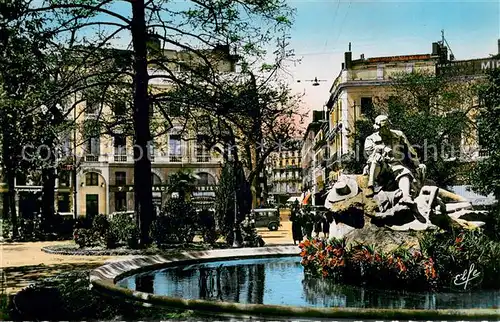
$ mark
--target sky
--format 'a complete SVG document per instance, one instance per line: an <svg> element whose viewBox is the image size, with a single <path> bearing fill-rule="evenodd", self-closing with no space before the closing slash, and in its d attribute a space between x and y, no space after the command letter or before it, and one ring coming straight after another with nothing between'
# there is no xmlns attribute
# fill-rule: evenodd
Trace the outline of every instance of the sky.
<svg viewBox="0 0 500 322"><path fill-rule="evenodd" d="M292 28L290 48L294 48L297 58L301 58L301 63L295 66L290 66L289 71L293 76L292 88L298 93L306 93L303 99L306 110L321 110L328 97L328 92L334 80L340 72L344 54L350 42L354 60L363 54L368 57L420 54L431 54L432 43L441 40L441 30L444 30L445 37L456 59L484 58L498 52L497 41L500 37L500 1L393 1L374 0L370 1L344 0L290 0L289 4L296 8L295 22ZM313 87L311 82L302 82L316 78L326 81L319 86Z"/></svg>
<svg viewBox="0 0 500 322"><path fill-rule="evenodd" d="M461 1L407 0L286 0L296 11L294 22L291 31L290 48L295 50L296 57L302 61L298 64L288 66L290 84L295 93L304 93L302 110L306 111L321 110L329 95L329 90L334 80L339 74L344 55L350 41L354 60L364 54L366 58L372 57L420 54L431 54L432 43L441 40L441 30L444 30L445 38L457 60L489 57L489 55L498 53L497 41L500 37L500 0L485 0L481 1L465 0ZM112 11L129 16L130 8L128 3L119 1ZM186 6L186 0L172 0L169 6ZM316 77L322 81L320 86L313 87L310 81ZM116 42L125 44L129 44L128 36Z"/></svg>

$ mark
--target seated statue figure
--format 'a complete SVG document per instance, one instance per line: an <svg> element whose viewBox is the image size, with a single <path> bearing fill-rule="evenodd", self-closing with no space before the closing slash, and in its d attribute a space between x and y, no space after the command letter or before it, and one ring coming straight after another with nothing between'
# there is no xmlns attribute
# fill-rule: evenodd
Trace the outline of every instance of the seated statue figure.
<svg viewBox="0 0 500 322"><path fill-rule="evenodd" d="M365 167L364 174L369 176L368 183L368 196L373 196L376 184L386 190L392 182L388 182L387 176L394 178L395 182L402 193L401 203L408 204L413 204L412 194L412 185L421 186L425 171L425 165L419 163L417 154L405 136L401 131L389 129L391 124L386 115L380 115L376 117L374 127L377 131L366 138L364 148L365 152L368 156L367 166Z"/></svg>

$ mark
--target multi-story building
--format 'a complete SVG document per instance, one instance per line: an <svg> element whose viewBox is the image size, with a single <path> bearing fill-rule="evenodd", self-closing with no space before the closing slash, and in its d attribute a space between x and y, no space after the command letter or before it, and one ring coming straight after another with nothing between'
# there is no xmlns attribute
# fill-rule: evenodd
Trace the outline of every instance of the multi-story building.
<svg viewBox="0 0 500 322"><path fill-rule="evenodd" d="M117 212L134 210L134 156L132 135L124 129L115 128L112 134L102 134L106 131L89 131L93 123L97 124L104 120L116 120L124 115L128 106L126 102L117 102L111 106L100 101L95 101L82 92L77 94L69 104L76 104L70 116L76 125L73 131L62 135L63 153L67 158L61 159L56 182L56 212L82 216L93 214L108 214ZM160 124L162 134L155 137L149 144L149 150L142 153L148 153L152 163L153 204L160 208L168 197L166 193L169 175L180 170L188 170L197 175L197 190L194 195L193 202L206 206L212 206L223 157L214 149L208 150L206 143L206 136L195 128L193 124L186 125L175 117L171 119L172 123L167 132L164 128L168 123L160 113L152 112L152 123ZM23 178L16 178L15 186L20 216L28 215L39 209L41 186ZM235 71L234 57L222 48L214 50L214 59L221 60L217 65L219 73L230 73ZM194 61L189 53L169 50L163 53L180 66ZM156 91L169 91L168 83L152 80L149 85ZM150 74L157 72L151 69Z"/></svg>
<svg viewBox="0 0 500 322"><path fill-rule="evenodd" d="M278 151L271 153L267 163L268 183L269 190L268 194L273 201L277 203L283 204L291 197L299 197L302 191L301 155L300 153L301 149L300 139L298 139L295 148Z"/></svg>
<svg viewBox="0 0 500 322"><path fill-rule="evenodd" d="M364 116L373 107L374 99L390 92L392 77L402 72L422 71L434 73L437 55L424 54L400 56L365 58L362 54L359 60L352 60L352 52L345 52L345 61L342 65L342 70L335 80L330 90L330 95L326 105L328 116L328 131L326 135L326 149L330 151L330 161L327 170L327 179L334 180L338 176L341 156L347 154L354 149L353 135L356 121Z"/></svg>
<svg viewBox="0 0 500 322"><path fill-rule="evenodd" d="M301 153L302 167L302 192L310 191L315 196L323 187L322 170L328 157L324 153L324 148L325 142L323 132L324 134L324 128L327 123L325 119L325 113L322 111L313 111L313 116L312 121L307 128L304 135ZM316 198L312 198L312 202L316 205Z"/></svg>
<svg viewBox="0 0 500 322"><path fill-rule="evenodd" d="M363 54L357 59L353 60L351 51L345 53L341 71L331 86L329 98L326 104L328 119L328 127L324 133L326 141L324 154L329 156L326 166L325 177L326 181L335 182L341 170L341 156L352 153L362 153L362 142L358 149L354 141L355 127L356 121L368 114L373 107L376 98L390 96L393 89L391 83L395 75L417 71L431 74L452 73L457 81L464 80L468 81L482 79L486 70L500 67L500 60L493 58L477 59L457 61L452 55L448 55L448 49L443 42L432 43L432 52L428 54L420 54L397 56L365 58ZM468 161L473 161L486 155L487 151L479 150L480 133L462 133L459 141L462 149L473 152L468 155ZM475 108L470 108L469 116L474 119ZM471 102L464 102L464 104L478 104L478 99L472 99ZM315 189L319 191L322 184ZM498 51L500 55L500 39ZM323 134L318 133L318 139Z"/></svg>

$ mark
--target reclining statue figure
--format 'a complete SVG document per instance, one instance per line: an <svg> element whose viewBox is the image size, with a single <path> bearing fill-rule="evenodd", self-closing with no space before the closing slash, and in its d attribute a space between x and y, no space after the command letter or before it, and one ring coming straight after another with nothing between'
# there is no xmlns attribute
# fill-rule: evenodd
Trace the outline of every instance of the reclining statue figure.
<svg viewBox="0 0 500 322"><path fill-rule="evenodd" d="M423 184L425 173L425 165L419 163L417 154L405 136L401 131L389 129L391 124L386 115L380 115L376 117L374 127L377 131L366 138L364 148L365 152L368 156L367 165L364 170L364 174L369 176L368 183L368 196L373 196L376 183L384 190L391 190L390 185L393 181L389 179L384 180L384 176L389 175L395 179L402 194L401 204L413 204L412 191L417 194Z"/></svg>

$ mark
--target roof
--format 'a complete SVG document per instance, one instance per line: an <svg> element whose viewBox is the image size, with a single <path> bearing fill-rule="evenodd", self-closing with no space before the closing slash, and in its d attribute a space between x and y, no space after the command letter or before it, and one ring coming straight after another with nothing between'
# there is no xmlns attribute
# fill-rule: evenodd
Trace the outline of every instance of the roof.
<svg viewBox="0 0 500 322"><path fill-rule="evenodd" d="M313 131L314 133L318 131L321 128L322 122L311 122L307 127L305 132L304 135L303 140L305 141L306 138L309 132Z"/></svg>
<svg viewBox="0 0 500 322"><path fill-rule="evenodd" d="M365 64L380 63L399 62L414 61L431 60L435 59L429 54L416 54L414 55L405 55L393 56L377 57L373 57L371 58L354 60L352 61L353 65L356 64L360 64L367 63Z"/></svg>

